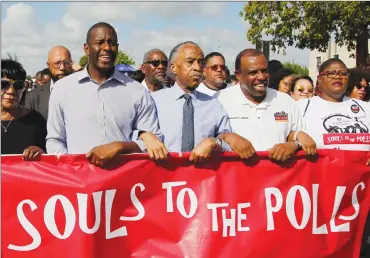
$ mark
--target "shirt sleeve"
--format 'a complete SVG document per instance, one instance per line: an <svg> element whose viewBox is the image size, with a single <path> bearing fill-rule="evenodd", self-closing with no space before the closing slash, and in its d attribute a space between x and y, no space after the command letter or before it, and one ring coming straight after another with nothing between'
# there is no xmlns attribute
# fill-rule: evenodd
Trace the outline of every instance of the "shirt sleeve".
<svg viewBox="0 0 370 258"><path fill-rule="evenodd" d="M304 131L305 129L305 125L303 117L299 107L300 106L305 106L301 104L298 106L294 100L290 98L289 100L290 102L292 118L292 124L291 131Z"/></svg>
<svg viewBox="0 0 370 258"><path fill-rule="evenodd" d="M233 131L232 130L230 122L228 115L226 111L222 105L218 100L214 99L215 102L218 108L216 110L218 109L217 115L218 125L216 129L216 133L215 137L217 138L220 135L224 133L230 133ZM222 140L222 144L221 147L223 151L232 151L232 150L228 143Z"/></svg>
<svg viewBox="0 0 370 258"><path fill-rule="evenodd" d="M163 142L163 136L160 130L159 125L157 113L155 105L150 93L145 90L137 107L137 114L133 126L132 141L138 144L139 148L144 152L146 152L145 146L143 142L139 137L139 132L142 131L147 132L151 132L157 136Z"/></svg>
<svg viewBox="0 0 370 258"><path fill-rule="evenodd" d="M47 124L47 131L48 133L46 139L46 145L47 153L52 154L64 154L68 153L66 141L66 134L63 109L61 103L61 96L62 92L57 89L54 89L50 96L49 105L49 110Z"/></svg>
<svg viewBox="0 0 370 258"><path fill-rule="evenodd" d="M34 108L32 104L33 104L31 100L30 96L33 95L32 91L28 92L27 93L25 99L25 107L29 109L33 110Z"/></svg>

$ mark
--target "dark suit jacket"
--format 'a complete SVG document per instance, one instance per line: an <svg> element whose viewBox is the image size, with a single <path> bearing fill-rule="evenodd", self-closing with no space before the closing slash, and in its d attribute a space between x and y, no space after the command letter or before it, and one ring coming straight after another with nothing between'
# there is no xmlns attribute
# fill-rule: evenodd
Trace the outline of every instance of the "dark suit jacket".
<svg viewBox="0 0 370 258"><path fill-rule="evenodd" d="M33 90L29 92L27 92L25 103L25 107L38 111L47 121L48 113L49 102L50 92L50 82L48 82L48 83Z"/></svg>

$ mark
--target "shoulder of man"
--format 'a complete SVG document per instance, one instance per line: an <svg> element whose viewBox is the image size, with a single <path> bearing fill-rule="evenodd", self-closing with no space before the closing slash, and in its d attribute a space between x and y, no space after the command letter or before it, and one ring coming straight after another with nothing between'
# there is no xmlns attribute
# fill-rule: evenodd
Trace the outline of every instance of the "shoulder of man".
<svg viewBox="0 0 370 258"><path fill-rule="evenodd" d="M68 87L69 86L73 87L73 83L74 84L78 83L81 78L81 75L83 71L80 71L73 73L61 79L60 79L56 82L54 82L53 89L53 91L57 89L64 89L64 87Z"/></svg>
<svg viewBox="0 0 370 258"><path fill-rule="evenodd" d="M163 89L155 91L155 92L150 93L153 99L156 100L161 98L166 95L168 95L168 91L169 92L173 89L171 88L163 88ZM140 87L145 90L147 90L144 87Z"/></svg>

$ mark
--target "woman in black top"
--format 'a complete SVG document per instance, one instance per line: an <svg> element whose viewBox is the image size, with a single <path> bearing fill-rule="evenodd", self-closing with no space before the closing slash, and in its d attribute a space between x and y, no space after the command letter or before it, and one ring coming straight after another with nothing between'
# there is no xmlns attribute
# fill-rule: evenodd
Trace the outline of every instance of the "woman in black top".
<svg viewBox="0 0 370 258"><path fill-rule="evenodd" d="M22 106L18 105L25 87L26 73L21 64L9 57L9 58L1 60L1 137L1 154L22 154L25 161L26 160L33 160L39 157L45 150L46 140L46 120L36 111L32 110L32 111Z"/></svg>

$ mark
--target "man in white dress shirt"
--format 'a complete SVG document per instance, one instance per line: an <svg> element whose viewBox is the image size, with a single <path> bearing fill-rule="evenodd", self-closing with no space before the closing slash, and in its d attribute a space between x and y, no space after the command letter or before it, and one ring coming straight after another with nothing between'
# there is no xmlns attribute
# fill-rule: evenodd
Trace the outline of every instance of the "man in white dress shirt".
<svg viewBox="0 0 370 258"><path fill-rule="evenodd" d="M223 55L217 52L212 52L205 57L205 67L203 73L204 78L202 82L197 89L198 91L213 97L217 98L219 95L221 90L225 89L228 86L225 82L227 74L226 72L225 59Z"/></svg>
<svg viewBox="0 0 370 258"><path fill-rule="evenodd" d="M154 92L160 90L164 88L164 82L166 78L166 74L168 62L168 59L164 52L158 49L152 49L145 54L143 59L143 63L141 67L142 72L145 74L145 78L142 82L142 85L150 92Z"/></svg>

